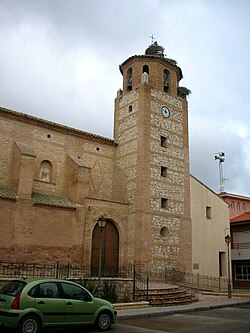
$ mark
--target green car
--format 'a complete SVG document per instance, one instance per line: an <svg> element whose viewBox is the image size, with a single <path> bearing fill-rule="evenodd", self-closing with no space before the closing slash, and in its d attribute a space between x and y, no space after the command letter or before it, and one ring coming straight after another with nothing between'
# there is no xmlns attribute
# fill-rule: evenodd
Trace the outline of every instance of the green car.
<svg viewBox="0 0 250 333"><path fill-rule="evenodd" d="M88 290L76 283L65 280L55 279L21 279L8 282L0 291L0 332L2 327L7 327L14 328L20 333L37 333L42 328L65 327L85 325L94 325L100 330L104 331L109 329L112 323L114 324L116 320L116 312L110 302L99 298L95 298Z"/></svg>

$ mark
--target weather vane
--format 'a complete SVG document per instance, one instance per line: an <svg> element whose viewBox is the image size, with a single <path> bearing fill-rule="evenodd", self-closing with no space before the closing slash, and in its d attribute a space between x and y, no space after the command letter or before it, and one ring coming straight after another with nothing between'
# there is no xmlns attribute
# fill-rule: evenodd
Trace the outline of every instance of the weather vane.
<svg viewBox="0 0 250 333"><path fill-rule="evenodd" d="M154 38L153 34L150 36L149 36L151 40L151 43L152 45L155 39L155 36Z"/></svg>

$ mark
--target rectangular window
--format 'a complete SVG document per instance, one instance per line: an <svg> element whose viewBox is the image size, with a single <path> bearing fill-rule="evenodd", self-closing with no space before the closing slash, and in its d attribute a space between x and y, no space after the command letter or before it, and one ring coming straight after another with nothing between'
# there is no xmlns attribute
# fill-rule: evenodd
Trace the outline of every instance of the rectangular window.
<svg viewBox="0 0 250 333"><path fill-rule="evenodd" d="M167 146L167 137L161 136L161 147L166 148Z"/></svg>
<svg viewBox="0 0 250 333"><path fill-rule="evenodd" d="M161 198L161 208L166 209L168 208L168 199L166 198Z"/></svg>
<svg viewBox="0 0 250 333"><path fill-rule="evenodd" d="M236 262L235 267L236 276L236 280L250 280L250 262Z"/></svg>
<svg viewBox="0 0 250 333"><path fill-rule="evenodd" d="M194 269L198 270L199 268L199 263L193 263L193 269Z"/></svg>
<svg viewBox="0 0 250 333"><path fill-rule="evenodd" d="M212 211L211 207L207 206L206 207L206 218L208 219L212 219Z"/></svg>
<svg viewBox="0 0 250 333"><path fill-rule="evenodd" d="M161 177L167 177L167 167L161 166Z"/></svg>

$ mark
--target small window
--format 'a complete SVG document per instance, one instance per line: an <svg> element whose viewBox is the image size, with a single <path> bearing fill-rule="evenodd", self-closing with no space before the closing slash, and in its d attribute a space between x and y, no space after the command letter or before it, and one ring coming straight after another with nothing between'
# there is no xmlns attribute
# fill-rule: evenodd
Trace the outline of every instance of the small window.
<svg viewBox="0 0 250 333"><path fill-rule="evenodd" d="M234 201L231 201L231 209L234 210L235 209L235 205Z"/></svg>
<svg viewBox="0 0 250 333"><path fill-rule="evenodd" d="M167 177L167 167L161 166L161 177Z"/></svg>
<svg viewBox="0 0 250 333"><path fill-rule="evenodd" d="M130 105L128 111L131 112L132 112L132 108L133 110L132 105Z"/></svg>
<svg viewBox="0 0 250 333"><path fill-rule="evenodd" d="M161 198L161 208L166 209L168 208L168 199L166 198Z"/></svg>
<svg viewBox="0 0 250 333"><path fill-rule="evenodd" d="M237 202L237 210L240 210L240 204L241 203Z"/></svg>
<svg viewBox="0 0 250 333"><path fill-rule="evenodd" d="M149 66L148 65L144 65L143 67L142 74L145 73L147 73L149 76Z"/></svg>
<svg viewBox="0 0 250 333"><path fill-rule="evenodd" d="M45 160L41 162L40 167L39 179L42 181L47 182L51 182L52 174L52 165L50 161L46 160Z"/></svg>
<svg viewBox="0 0 250 333"><path fill-rule="evenodd" d="M167 137L161 136L161 147L166 148L167 146Z"/></svg>
<svg viewBox="0 0 250 333"><path fill-rule="evenodd" d="M246 208L245 203L242 203L242 211L246 211Z"/></svg>
<svg viewBox="0 0 250 333"><path fill-rule="evenodd" d="M198 270L199 268L199 263L193 263L193 269L194 269Z"/></svg>
<svg viewBox="0 0 250 333"><path fill-rule="evenodd" d="M167 227L162 227L160 231L160 236L164 238L165 238L169 235L169 231Z"/></svg>
<svg viewBox="0 0 250 333"><path fill-rule="evenodd" d="M212 211L211 207L207 206L206 207L206 217L207 219L211 219L212 217Z"/></svg>

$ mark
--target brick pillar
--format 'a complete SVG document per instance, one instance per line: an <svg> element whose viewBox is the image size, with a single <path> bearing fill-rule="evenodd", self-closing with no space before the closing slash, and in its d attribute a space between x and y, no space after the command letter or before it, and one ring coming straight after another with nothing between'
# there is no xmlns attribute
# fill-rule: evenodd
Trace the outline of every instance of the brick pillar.
<svg viewBox="0 0 250 333"><path fill-rule="evenodd" d="M79 204L83 204L84 198L89 195L90 177L90 167L80 158L76 156L72 156L68 155L65 176L65 189L64 191L66 196L72 201Z"/></svg>
<svg viewBox="0 0 250 333"><path fill-rule="evenodd" d="M20 142L15 142L13 153L12 163L11 170L12 170L11 175L11 184L13 189L18 196L25 199L27 198L30 199L31 197L33 183L34 173L36 155L28 145Z"/></svg>

